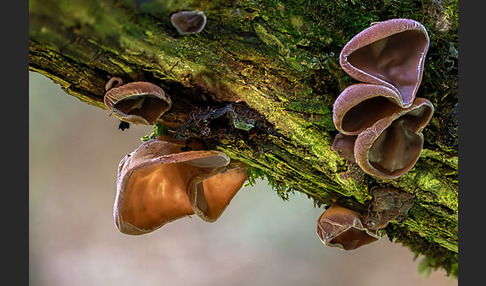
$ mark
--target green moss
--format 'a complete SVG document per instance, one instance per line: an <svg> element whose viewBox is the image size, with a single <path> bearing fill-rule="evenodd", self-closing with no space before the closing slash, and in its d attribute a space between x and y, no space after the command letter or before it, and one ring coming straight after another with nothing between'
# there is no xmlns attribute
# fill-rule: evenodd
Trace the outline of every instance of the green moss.
<svg viewBox="0 0 486 286"><path fill-rule="evenodd" d="M441 179L441 176L432 172L421 172L416 175L415 179L416 183L415 186L419 187L421 193L417 193L417 196L434 196L431 198L426 198L427 200L432 201L437 204L445 206L454 211L457 211L458 207L457 195L457 190L450 185L454 185L447 182L447 180Z"/></svg>
<svg viewBox="0 0 486 286"><path fill-rule="evenodd" d="M457 251L451 251L428 239L420 236L409 229L405 228L394 223L390 223L388 227L385 230L390 240L396 243L401 243L412 251L415 255L415 259L420 256L427 260L423 263L433 261L433 264L419 266L419 270L425 267L431 268L432 271L440 268L445 270L448 275L453 278L457 278L458 270L458 255Z"/></svg>
<svg viewBox="0 0 486 286"><path fill-rule="evenodd" d="M309 100L295 101L285 103L284 106L288 113L292 113L292 116L299 116L305 118L307 122L307 127L313 125L323 128L323 131L334 131L335 127L332 118L332 111L326 106L322 104L318 97L317 99L313 100Z"/></svg>
<svg viewBox="0 0 486 286"><path fill-rule="evenodd" d="M432 211L428 210L432 207L427 205L425 206L418 206L411 210L410 211L409 217L404 223L404 225L408 226L410 230L416 233L429 241L436 243L449 250L457 253L458 251L457 240L458 236L457 219L456 221L438 216Z"/></svg>
<svg viewBox="0 0 486 286"><path fill-rule="evenodd" d="M135 79L148 77L166 85L173 84L209 98L191 104L211 105L218 101L229 101L228 96L240 99L264 117L283 137L270 137L252 146L243 137L223 138L211 143L234 159L242 160L251 166L248 182L252 184L257 179L265 178L284 201L294 191L306 193L318 203L327 203L337 199L346 200L358 208L365 208L371 197L367 187L379 184L388 185L416 195L417 202L404 224L393 224L386 232L418 253L426 254L427 264L444 268L450 273L457 273L457 156L447 158L444 154L455 148L439 136L435 138L427 137L427 147L417 165L408 173L397 180L390 181L378 180L366 175L363 185L345 174L350 167L329 148L335 131L332 119L332 103L342 89L355 82L339 68L338 60L339 52L348 40L373 22L396 18L411 18L422 22L429 32L431 43L419 95L430 99L437 108L433 121L427 128L433 135L447 126L446 119L457 101L457 75L453 72L457 58L457 1L349 1L266 0L262 1L119 1L114 7L103 1L95 3L91 1L80 1L77 5L44 6L34 3L29 9L29 15L39 11L61 15L71 13L73 17L58 17L59 25L29 25L30 38L52 43L51 48L79 60L73 67L90 66L101 73L89 77L98 90L92 97L80 94L73 83L84 84L88 81L52 77L71 93L102 108L101 97L106 77L114 75ZM208 25L202 33L180 37L170 24L169 14L180 9L202 9L208 17ZM157 123L152 133L142 137L144 141L163 134L173 134L174 130ZM233 121L238 133L248 137L254 125L246 121ZM90 50L88 46L79 49L80 35L88 37L94 48ZM69 73L76 75L79 69L72 68ZM187 100L174 93L175 100ZM74 31L75 38L69 33L59 31ZM93 4L93 8L85 7L86 3Z"/></svg>
<svg viewBox="0 0 486 286"><path fill-rule="evenodd" d="M458 156L452 156L448 155L444 152L440 151L436 151L427 149L423 149L425 150L422 150L421 157L430 158L434 159L446 164L452 168L457 174L458 166Z"/></svg>
<svg viewBox="0 0 486 286"><path fill-rule="evenodd" d="M171 128L161 123L157 123L153 126L153 130L151 133L146 135L141 138L141 141L144 142L157 137L164 135L168 135L173 134L174 130Z"/></svg>
<svg viewBox="0 0 486 286"><path fill-rule="evenodd" d="M418 266L418 273L424 275L426 279L427 278L428 278L430 274L434 271L438 270L442 266L440 262L436 257L424 256L421 260ZM452 262L450 266L449 275L451 279L453 278L457 278L458 272L458 262ZM417 259L418 255L414 258Z"/></svg>
<svg viewBox="0 0 486 286"><path fill-rule="evenodd" d="M29 65L29 70L40 73L50 79L55 83L60 85L65 92L74 96L83 102L95 106L99 108L105 109L106 108L102 102L95 100L88 96L82 93L78 92L72 88L72 82L62 78L54 75L42 69L37 68ZM56 58L56 54L51 50L47 55L42 55L51 58Z"/></svg>
<svg viewBox="0 0 486 286"><path fill-rule="evenodd" d="M277 48L279 54L285 54L287 53L286 49L279 39L274 35L268 32L261 24L255 22L254 27L255 32L260 39L261 40L268 46L272 46L276 48Z"/></svg>

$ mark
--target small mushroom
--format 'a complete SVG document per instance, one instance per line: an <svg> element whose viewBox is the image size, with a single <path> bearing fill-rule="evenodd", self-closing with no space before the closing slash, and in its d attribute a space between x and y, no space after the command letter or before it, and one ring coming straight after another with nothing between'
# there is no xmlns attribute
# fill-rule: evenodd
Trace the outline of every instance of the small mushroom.
<svg viewBox="0 0 486 286"><path fill-rule="evenodd" d="M428 34L424 26L419 22L409 19L393 19L376 23L354 36L343 48L340 54L340 64L345 72L354 78L362 82L384 85L397 91L401 98L404 107L410 106L413 102L418 88L422 79L425 58L429 45L429 39Z"/></svg>
<svg viewBox="0 0 486 286"><path fill-rule="evenodd" d="M335 137L335 138L331 146L331 150L336 151L340 157L349 161L353 163L357 163L354 157L354 146L356 138L356 136L345 135L341 133L338 133Z"/></svg>
<svg viewBox="0 0 486 286"><path fill-rule="evenodd" d="M205 26L206 22L206 17L202 11L182 11L174 13L170 16L171 22L178 32L183 35L186 34L193 34L201 32Z"/></svg>
<svg viewBox="0 0 486 286"><path fill-rule="evenodd" d="M136 124L142 124L153 125L159 120L160 116L170 109L172 103L168 95L159 87L149 82L140 81L123 84L123 81L117 77L112 77L105 86L106 91L104 98L104 104L116 117L125 122Z"/></svg>
<svg viewBox="0 0 486 286"><path fill-rule="evenodd" d="M399 110L392 114L377 121L374 125L360 133L355 141L354 154L356 161L363 171L376 177L384 179L394 179L408 172L415 164L418 160L423 147L424 140L422 132L423 128L428 124L434 112L434 108L431 102L423 98L417 98L409 108Z"/></svg>
<svg viewBox="0 0 486 286"><path fill-rule="evenodd" d="M117 191L114 207L114 214L115 224L119 231L126 234L138 235L151 232L172 221L194 214L201 215L207 221L214 221L219 217L243 183L246 178L246 168L233 162L229 167L230 159L224 152L208 150L181 151L187 147L186 141L176 141L166 136L161 136L144 142L134 151L123 158L118 166ZM236 182L230 181L231 178L236 178ZM194 200L194 196L200 200Z"/></svg>
<svg viewBox="0 0 486 286"><path fill-rule="evenodd" d="M334 203L326 210L320 216L317 221L317 234L323 243L331 247L337 247L344 250L352 250L376 241L381 238L377 231L369 229L363 224L363 215L344 207L338 203Z"/></svg>

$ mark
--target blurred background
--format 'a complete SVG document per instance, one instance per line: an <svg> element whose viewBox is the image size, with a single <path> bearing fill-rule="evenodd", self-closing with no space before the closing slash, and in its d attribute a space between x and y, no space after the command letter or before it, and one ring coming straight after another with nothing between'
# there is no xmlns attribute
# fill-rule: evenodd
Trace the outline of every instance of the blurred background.
<svg viewBox="0 0 486 286"><path fill-rule="evenodd" d="M40 74L29 72L29 265L30 285L119 285L347 285L395 285L433 285L457 286L459 281L447 277L444 271L433 271L428 277L418 273L419 256L414 262L414 255L400 244L393 244L384 236L380 241L349 252L325 246L316 235L316 221L324 208L314 208L312 200L299 193L290 196L290 200L285 202L262 180L253 186L242 188L216 223L205 223L196 216L175 221L152 233L142 236L129 236L122 234L115 228L112 212L116 188L115 182L118 162L141 143L140 138L152 131L152 127L131 125L126 131L118 130L119 121L106 110L91 106L63 92L59 86Z"/></svg>

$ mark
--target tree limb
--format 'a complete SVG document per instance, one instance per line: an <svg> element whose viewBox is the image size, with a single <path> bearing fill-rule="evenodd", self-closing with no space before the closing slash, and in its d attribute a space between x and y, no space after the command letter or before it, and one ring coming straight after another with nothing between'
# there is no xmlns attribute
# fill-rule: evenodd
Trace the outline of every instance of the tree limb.
<svg viewBox="0 0 486 286"><path fill-rule="evenodd" d="M370 189L374 186L392 187L415 196L414 204L404 222L393 222L383 230L390 238L407 246L415 253L424 255L432 268L444 268L449 274L457 275L458 232L457 141L457 1L384 1L378 5L376 1L132 1L85 0L66 3L56 0L31 0L29 4L29 69L44 75L62 86L63 90L89 104L103 108L104 86L110 77L119 76L126 82L141 80L149 81L161 86L171 97L174 105L162 118L166 127L177 136L202 139L208 147L223 150L231 157L245 162L251 166L250 181L265 176L284 199L289 191L304 192L318 204L330 204L337 200L360 213L366 211L371 201ZM336 131L332 121L332 104L342 89L356 82L339 67L339 52L348 40L374 22L393 18L410 18L421 22L427 29L431 40L422 82L417 95L431 100L436 110L433 118L424 131L425 143L421 158L412 170L396 180L382 180L371 177L330 150ZM203 32L192 35L180 35L170 23L170 14L178 10L203 10L208 20ZM226 112L225 120L208 117L208 110ZM210 131L204 134L198 133L203 127ZM205 122L214 122L211 126L202 126ZM165 129L157 124L155 131Z"/></svg>

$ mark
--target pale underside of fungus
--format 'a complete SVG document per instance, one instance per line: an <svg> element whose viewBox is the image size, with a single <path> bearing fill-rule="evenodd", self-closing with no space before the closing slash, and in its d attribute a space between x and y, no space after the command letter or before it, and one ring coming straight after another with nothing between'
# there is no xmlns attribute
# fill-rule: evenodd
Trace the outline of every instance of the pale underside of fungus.
<svg viewBox="0 0 486 286"><path fill-rule="evenodd" d="M247 174L247 165L237 162L232 162L228 156L221 151L207 150L181 151L186 147L186 141L176 141L169 138L159 137L142 143L137 149L123 158L119 164L117 182L117 191L114 207L115 224L122 233L136 235L148 233L153 231L172 221L194 214L209 222L216 221L246 180Z"/></svg>

